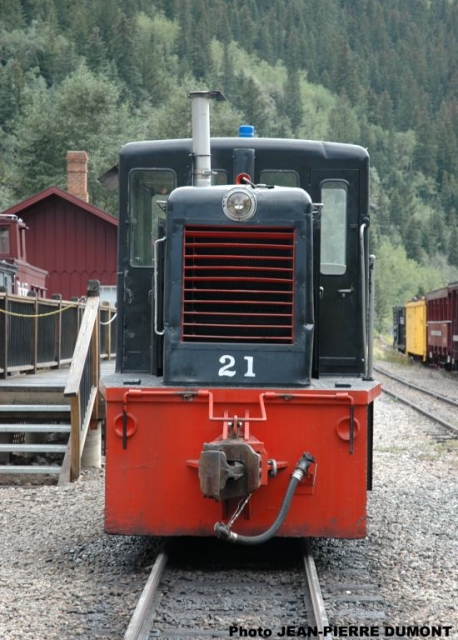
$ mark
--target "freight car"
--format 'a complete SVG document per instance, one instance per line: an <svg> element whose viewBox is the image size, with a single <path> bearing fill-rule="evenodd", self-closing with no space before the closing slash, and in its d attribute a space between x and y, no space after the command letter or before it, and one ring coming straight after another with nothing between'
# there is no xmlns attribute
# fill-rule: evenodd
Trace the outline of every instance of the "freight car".
<svg viewBox="0 0 458 640"><path fill-rule="evenodd" d="M369 159L366 150L356 145L253 137L251 127L241 127L241 137L209 139L209 99L223 97L217 92L194 92L192 98L193 139L129 143L121 150L119 166L118 335L116 373L103 379L100 387L106 402L106 487L105 530L109 533L172 536L215 536L245 544L258 544L274 536L364 537L366 530L366 500L372 477L373 404L381 389L372 376L373 261L368 252L368 195Z"/></svg>
<svg viewBox="0 0 458 640"><path fill-rule="evenodd" d="M426 294L426 324L427 328L426 335L428 355L428 361L433 364L443 366L448 369L456 369L458 364L458 283L454 283L442 288Z"/></svg>
<svg viewBox="0 0 458 640"><path fill-rule="evenodd" d="M447 286L428 293L425 298L417 299L407 303L403 306L397 306L393 308L393 325L394 347L399 351L405 353L412 358L434 366L440 366L450 370L458 369L458 283L452 283Z"/></svg>
<svg viewBox="0 0 458 640"><path fill-rule="evenodd" d="M409 356L418 361L425 362L427 358L426 331L426 302L424 298L419 298L406 303L405 308L405 351Z"/></svg>
<svg viewBox="0 0 458 640"><path fill-rule="evenodd" d="M405 306L397 305L393 307L393 347L398 351L402 353L406 353L406 317Z"/></svg>

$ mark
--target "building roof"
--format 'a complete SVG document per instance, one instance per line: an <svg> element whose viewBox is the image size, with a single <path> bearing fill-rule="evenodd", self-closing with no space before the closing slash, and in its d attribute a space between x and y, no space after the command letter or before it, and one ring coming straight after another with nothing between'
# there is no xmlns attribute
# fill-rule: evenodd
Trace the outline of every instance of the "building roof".
<svg viewBox="0 0 458 640"><path fill-rule="evenodd" d="M117 227L118 225L118 219L95 206L90 204L79 198L57 187L52 186L9 208L2 212L4 214L16 215L20 216L22 212L34 205L39 203L52 196L56 196L63 199L97 217Z"/></svg>

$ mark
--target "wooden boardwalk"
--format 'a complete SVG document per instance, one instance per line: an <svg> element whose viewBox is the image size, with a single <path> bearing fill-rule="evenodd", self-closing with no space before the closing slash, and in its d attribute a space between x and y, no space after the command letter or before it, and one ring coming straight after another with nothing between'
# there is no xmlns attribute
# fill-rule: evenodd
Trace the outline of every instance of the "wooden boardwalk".
<svg viewBox="0 0 458 640"><path fill-rule="evenodd" d="M0 379L0 404L8 404L21 401L25 394L40 394L41 399L45 400L45 396L51 395L62 395L66 385L70 368L69 366L65 366L59 369L43 369L34 374L24 374L9 376L5 379ZM110 360L101 360L100 367L100 377L113 373L115 369L115 359Z"/></svg>

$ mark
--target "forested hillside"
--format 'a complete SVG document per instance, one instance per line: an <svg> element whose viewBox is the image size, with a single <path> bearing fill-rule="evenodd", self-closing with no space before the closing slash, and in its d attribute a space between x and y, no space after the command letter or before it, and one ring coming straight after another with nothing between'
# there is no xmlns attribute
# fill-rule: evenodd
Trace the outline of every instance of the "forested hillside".
<svg viewBox="0 0 458 640"><path fill-rule="evenodd" d="M90 201L116 214L115 201L96 179L115 163L119 149L128 140L187 136L190 132L190 110L187 91L200 88L222 89L228 101L212 108L212 135L233 135L242 121L255 125L258 135L329 139L360 144L368 148L372 163L372 249L377 255L378 323L387 325L392 305L458 278L458 3L452 0L77 0L0 0L0 210L52 184L65 188L65 154L68 149L86 150L90 157Z"/></svg>

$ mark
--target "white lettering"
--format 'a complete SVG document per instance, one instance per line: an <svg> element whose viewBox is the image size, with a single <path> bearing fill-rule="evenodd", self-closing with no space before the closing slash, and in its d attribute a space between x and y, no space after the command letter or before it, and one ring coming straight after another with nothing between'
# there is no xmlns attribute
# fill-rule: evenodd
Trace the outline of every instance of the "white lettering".
<svg viewBox="0 0 458 640"><path fill-rule="evenodd" d="M235 358L230 355L223 355L219 360L220 363L224 365L219 369L218 374L221 377L225 376L232 377L236 375L236 371L231 369L235 364Z"/></svg>
<svg viewBox="0 0 458 640"><path fill-rule="evenodd" d="M244 377L256 377L256 375L253 370L253 357L251 356L244 356L244 358L247 362L247 370L245 374L244 373Z"/></svg>

